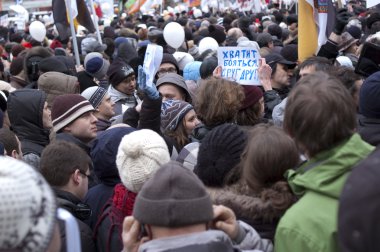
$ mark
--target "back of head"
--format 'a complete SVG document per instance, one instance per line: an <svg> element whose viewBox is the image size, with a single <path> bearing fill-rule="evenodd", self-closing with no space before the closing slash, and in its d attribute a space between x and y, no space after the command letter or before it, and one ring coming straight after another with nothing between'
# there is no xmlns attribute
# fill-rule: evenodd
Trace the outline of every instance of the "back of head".
<svg viewBox="0 0 380 252"><path fill-rule="evenodd" d="M242 155L243 176L247 182L247 183L255 192L259 192L265 188L270 187L278 181L285 181L284 174L286 170L294 168L299 164L299 154L295 143L281 128L264 124L260 124L251 129L248 135L249 140L245 149Z"/></svg>
<svg viewBox="0 0 380 252"><path fill-rule="evenodd" d="M1 128L0 131L0 142L4 145L4 149L6 150L8 156L11 156L14 149L17 152L19 152L19 147L20 147L15 134L10 130L6 128ZM20 154L22 153L17 153Z"/></svg>
<svg viewBox="0 0 380 252"><path fill-rule="evenodd" d="M61 187L65 186L69 182L70 176L74 173L76 169L80 169L81 173L85 174L91 163L91 160L87 154L78 146L76 144L64 141L55 141L47 146L43 151L41 156L40 163L40 171L50 185L54 187Z"/></svg>
<svg viewBox="0 0 380 252"><path fill-rule="evenodd" d="M176 162L169 162L158 169L154 176L145 183L136 199L133 212L134 216L140 223L163 227L182 227L196 224L207 223L213 219L213 212L211 200L202 183L193 172L185 168L180 164Z"/></svg>
<svg viewBox="0 0 380 252"><path fill-rule="evenodd" d="M202 82L200 87L197 92L197 97L195 109L199 117L205 125L209 127L219 125L226 122L234 122L237 113L241 106L241 104L244 99L244 93L243 89L240 85L235 82L220 78L212 77Z"/></svg>
<svg viewBox="0 0 380 252"><path fill-rule="evenodd" d="M353 135L356 124L356 109L352 98L348 91L338 79L322 72L308 75L301 79L288 97L284 120L284 128L290 136L294 138L299 148L303 149L311 158L320 152L327 150L337 145Z"/></svg>
<svg viewBox="0 0 380 252"><path fill-rule="evenodd" d="M218 65L218 63L217 58L212 56L205 59L202 63L200 67L200 75L202 79L206 79L212 76L213 72Z"/></svg>
<svg viewBox="0 0 380 252"><path fill-rule="evenodd" d="M119 172L121 180L126 188L131 191L137 193L140 191L144 183L157 171L159 167L170 161L170 157L167 145L162 137L152 130L142 129L143 130L136 131L124 136L120 143L117 155L116 162Z"/></svg>
<svg viewBox="0 0 380 252"><path fill-rule="evenodd" d="M246 134L237 125L231 124L224 124L215 128L206 135L204 139L203 139L199 148L197 162L194 171L206 186L218 187L222 187L227 184L232 184L236 182L240 179L240 169L238 166L240 162L240 157L246 145Z"/></svg>
<svg viewBox="0 0 380 252"><path fill-rule="evenodd" d="M94 172L97 177L102 183L113 186L120 182L119 173L116 164L116 159L118 148L123 137L128 134L134 131L136 129L129 127L116 127L105 131L96 138L94 142L93 146L91 150L91 158L93 162Z"/></svg>
<svg viewBox="0 0 380 252"><path fill-rule="evenodd" d="M330 61L326 58L325 57L313 56L303 61L299 66L299 70L310 67L314 67L315 69L315 71L327 71L331 66L332 65Z"/></svg>
<svg viewBox="0 0 380 252"><path fill-rule="evenodd" d="M370 76L364 81L362 86L360 90L359 109L360 113L364 116L368 118L380 118L380 104L379 100L380 90L380 72L376 72Z"/></svg>
<svg viewBox="0 0 380 252"><path fill-rule="evenodd" d="M56 210L55 196L49 186L40 174L26 163L13 159L5 157L0 157L0 195L2 203L0 205L0 218L2 219L0 227L0 250L5 251L24 251L35 252L46 251L53 236L53 232L55 224Z"/></svg>

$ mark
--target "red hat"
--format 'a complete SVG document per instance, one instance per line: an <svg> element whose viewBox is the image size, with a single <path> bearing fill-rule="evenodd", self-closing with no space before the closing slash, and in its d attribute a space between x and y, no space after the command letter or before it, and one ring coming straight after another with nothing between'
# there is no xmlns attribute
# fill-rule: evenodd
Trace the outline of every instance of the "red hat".
<svg viewBox="0 0 380 252"><path fill-rule="evenodd" d="M243 100L242 105L240 109L241 110L247 109L249 107L255 104L263 97L263 93L261 89L259 87L251 85L244 85L243 87L245 95L245 99Z"/></svg>

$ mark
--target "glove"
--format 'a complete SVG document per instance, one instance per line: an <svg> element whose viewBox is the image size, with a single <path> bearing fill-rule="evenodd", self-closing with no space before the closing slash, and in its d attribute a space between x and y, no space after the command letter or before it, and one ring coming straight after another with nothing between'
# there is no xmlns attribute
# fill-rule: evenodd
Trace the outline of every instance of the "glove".
<svg viewBox="0 0 380 252"><path fill-rule="evenodd" d="M348 23L349 19L351 16L350 12L349 14L347 10L348 9L342 9L340 10L339 10L336 16L335 25L333 32L338 35L341 35L345 27Z"/></svg>
<svg viewBox="0 0 380 252"><path fill-rule="evenodd" d="M140 65L138 68L138 83L139 87L150 99L155 100L159 98L159 93L155 85L149 86L146 85L146 77L147 77L142 66Z"/></svg>

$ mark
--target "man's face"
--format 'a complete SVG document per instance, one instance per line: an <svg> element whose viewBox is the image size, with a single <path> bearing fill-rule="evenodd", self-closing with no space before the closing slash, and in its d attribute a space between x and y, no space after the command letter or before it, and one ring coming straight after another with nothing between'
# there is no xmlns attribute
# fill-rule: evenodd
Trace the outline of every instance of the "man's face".
<svg viewBox="0 0 380 252"><path fill-rule="evenodd" d="M90 111L85 113L78 118L70 124L64 128L64 131L70 134L79 139L85 143L89 143L91 141L96 138L97 134L97 126L96 128L97 119L94 115L92 111Z"/></svg>
<svg viewBox="0 0 380 252"><path fill-rule="evenodd" d="M166 83L168 84L163 84L158 87L158 90L161 94L163 98L163 101L170 100L184 100L184 97L179 89L179 88L172 84Z"/></svg>
<svg viewBox="0 0 380 252"><path fill-rule="evenodd" d="M283 86L288 86L290 83L290 79L292 75L292 74L291 70L290 72L287 66L282 64L278 63L276 69L276 70L272 78L272 81L274 85L274 87L280 88Z"/></svg>
<svg viewBox="0 0 380 252"><path fill-rule="evenodd" d="M113 102L108 94L106 94L101 103L98 107L97 109L100 116L100 118L102 118L108 120L114 116L115 114L114 107L115 103Z"/></svg>
<svg viewBox="0 0 380 252"><path fill-rule="evenodd" d="M118 91L125 94L130 95L134 94L136 87L136 82L135 75L133 74L125 79L115 87Z"/></svg>
<svg viewBox="0 0 380 252"><path fill-rule="evenodd" d="M166 74L167 73L176 73L178 74L177 70L175 66L176 65L174 65L170 63L164 63L162 64L161 64L157 73L158 75L158 77L160 77Z"/></svg>
<svg viewBox="0 0 380 252"><path fill-rule="evenodd" d="M310 74L315 73L316 69L315 70L315 66L311 65L312 66L305 67L301 69L300 70L299 74L300 78L301 79L306 76Z"/></svg>

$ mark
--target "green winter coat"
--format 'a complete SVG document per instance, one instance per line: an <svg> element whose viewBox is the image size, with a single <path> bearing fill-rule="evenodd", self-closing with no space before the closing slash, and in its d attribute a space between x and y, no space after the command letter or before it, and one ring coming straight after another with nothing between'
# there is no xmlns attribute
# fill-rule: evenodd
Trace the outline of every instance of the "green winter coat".
<svg viewBox="0 0 380 252"><path fill-rule="evenodd" d="M276 252L338 252L337 231L338 200L346 180L351 171L352 167L369 155L373 151L374 147L363 141L358 134L354 134L351 138L340 145L328 151L322 152L304 164L296 171L288 171L286 175L290 186L295 194L300 197L299 201L290 208L281 219L276 231L274 244Z"/></svg>

